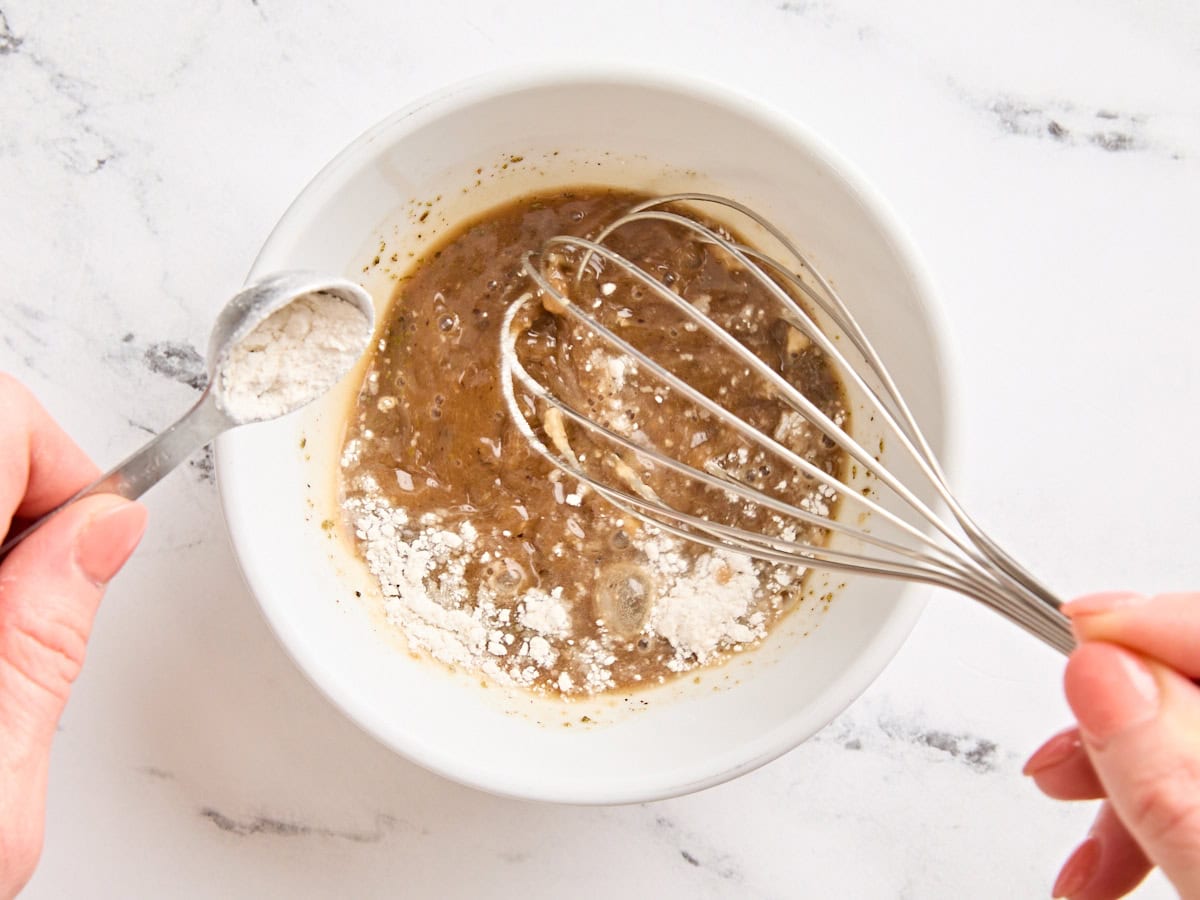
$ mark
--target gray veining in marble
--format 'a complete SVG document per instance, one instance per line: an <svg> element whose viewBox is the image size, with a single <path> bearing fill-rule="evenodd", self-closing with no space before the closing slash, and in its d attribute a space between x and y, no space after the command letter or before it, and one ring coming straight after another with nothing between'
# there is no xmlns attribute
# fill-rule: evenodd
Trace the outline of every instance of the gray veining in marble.
<svg viewBox="0 0 1200 900"><path fill-rule="evenodd" d="M909 226L940 286L957 352L962 430L956 480L963 498L997 538L1064 593L1135 584L1147 590L1200 585L1200 564L1168 538L1200 529L1200 483L1160 464L1152 448L1197 446L1200 424L1180 407L1200 390L1193 335L1200 330L1200 257L1200 12L1190 0L936 3L919 0L627 0L568 6L546 0L419 2L208 0L189 4L1 1L0 33L0 367L25 380L98 462L113 463L186 410L204 384L201 354L214 311L240 284L266 234L302 185L343 145L393 109L449 81L514 63L561 59L653 62L695 72L761 95L820 133L863 169ZM264 896L852 898L1044 896L1059 865L1087 828L1092 809L1047 802L1018 773L1025 755L1068 718L1058 687L1060 660L959 598L938 594L908 644L874 687L816 738L739 781L664 803L606 809L552 807L491 797L444 781L395 757L344 719L299 675L268 630L241 581L222 529L209 455L203 454L148 496L153 526L136 558L111 588L54 753L45 857L28 897ZM1088 448L1072 465L1053 464L1053 450ZM1170 896L1158 879L1141 896Z"/></svg>

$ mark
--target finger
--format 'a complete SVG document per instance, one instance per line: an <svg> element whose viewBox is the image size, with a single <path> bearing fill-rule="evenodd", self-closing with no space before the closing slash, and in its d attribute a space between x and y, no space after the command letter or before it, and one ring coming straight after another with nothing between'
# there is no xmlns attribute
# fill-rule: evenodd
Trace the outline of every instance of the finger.
<svg viewBox="0 0 1200 900"><path fill-rule="evenodd" d="M1148 856L1156 861L1183 896L1200 896L1200 688L1176 672L1115 645L1089 642L1079 647L1068 660L1065 676L1066 696L1078 720L1083 741L1116 813Z"/></svg>
<svg viewBox="0 0 1200 900"><path fill-rule="evenodd" d="M1105 796L1104 790L1088 756L1077 728L1071 727L1057 734L1040 747L1030 758L1023 770L1026 775L1032 777L1038 788L1049 797L1062 800L1095 800Z"/></svg>
<svg viewBox="0 0 1200 900"><path fill-rule="evenodd" d="M0 768L35 762L47 749L71 686L81 667L94 616L105 585L129 556L145 528L146 508L112 495L96 495L71 506L16 547L0 566L0 735Z"/></svg>
<svg viewBox="0 0 1200 900"><path fill-rule="evenodd" d="M145 509L110 495L86 498L51 521L12 551L0 567L0 736L0 771L4 777L4 790L0 791L0 896L17 891L28 878L40 854L50 745L70 684L77 672L103 585L127 556L145 524Z"/></svg>
<svg viewBox="0 0 1200 900"><path fill-rule="evenodd" d="M24 518L36 517L53 508L97 477L99 471L72 439L66 435L24 386L9 376L0 373L0 408L5 412L0 418L0 534L6 531L14 515Z"/></svg>
<svg viewBox="0 0 1200 900"><path fill-rule="evenodd" d="M1081 598L1065 605L1063 609L1071 618L1074 631L1080 640L1117 643L1164 663L1194 679L1200 677L1200 593L1172 593L1149 598L1134 594L1104 594Z"/></svg>
<svg viewBox="0 0 1200 900"><path fill-rule="evenodd" d="M1072 855L1061 871L1052 894L1057 897L1068 897L1074 900L1112 900L1126 895L1140 884L1154 866L1122 823L1110 804L1106 802L1102 806L1088 837Z"/></svg>

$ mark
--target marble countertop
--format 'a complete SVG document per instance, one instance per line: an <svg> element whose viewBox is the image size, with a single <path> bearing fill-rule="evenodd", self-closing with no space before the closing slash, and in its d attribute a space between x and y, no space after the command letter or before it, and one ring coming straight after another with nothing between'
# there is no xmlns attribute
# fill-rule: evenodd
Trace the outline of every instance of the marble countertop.
<svg viewBox="0 0 1200 900"><path fill-rule="evenodd" d="M1200 586L1200 561L1189 541L1200 525L1200 482L1189 459L1200 440L1195 334L1200 327L1200 14L1191 0L984 0L966 5L909 0L677 0L604 3L208 0L187 4L0 1L0 367L22 377L100 462L115 462L192 402L204 370L199 356L215 309L238 287L266 233L304 182L344 144L393 109L446 82L509 64L562 58L649 61L703 73L771 99L813 127L859 165L899 210L940 283L960 361L964 440L959 494L996 537L1064 594L1131 585L1147 590ZM863 698L814 739L752 775L688 798L621 808L566 808L499 799L452 784L403 761L352 726L307 683L278 647L237 573L224 531L206 453L148 495L153 525L141 549L110 590L54 752L46 852L27 896L794 897L1018 897L1047 895L1058 865L1083 834L1094 810L1046 801L1019 774L1024 757L1068 717L1059 689L1060 660L1013 628L955 596L939 593L903 651ZM1168 896L1165 882L1154 879L1141 895Z"/></svg>

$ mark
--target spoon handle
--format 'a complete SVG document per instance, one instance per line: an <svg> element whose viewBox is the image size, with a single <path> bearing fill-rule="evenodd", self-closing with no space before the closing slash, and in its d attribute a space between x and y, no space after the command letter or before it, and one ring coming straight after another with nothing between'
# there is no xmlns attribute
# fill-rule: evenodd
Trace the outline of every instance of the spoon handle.
<svg viewBox="0 0 1200 900"><path fill-rule="evenodd" d="M84 497L99 493L112 493L134 501L191 455L233 424L217 405L211 390L206 390L194 406L177 421L100 478L34 521L0 546L0 560L4 559L13 548L64 509Z"/></svg>

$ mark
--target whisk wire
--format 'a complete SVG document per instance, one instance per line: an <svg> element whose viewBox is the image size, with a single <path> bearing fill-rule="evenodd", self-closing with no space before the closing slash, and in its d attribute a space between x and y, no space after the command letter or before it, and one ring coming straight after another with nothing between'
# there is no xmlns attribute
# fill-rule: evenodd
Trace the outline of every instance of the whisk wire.
<svg viewBox="0 0 1200 900"><path fill-rule="evenodd" d="M884 549L922 560L923 566L908 565L824 547L801 548L795 542L747 532L668 507L657 500L616 491L589 473L568 457L557 456L537 437L520 411L514 409L514 420L525 439L543 456L587 485L619 509L639 518L648 519L668 533L718 549L731 549L772 562L803 566L819 563L823 568L921 581L975 595L979 584L950 560L944 566L909 548L858 532L855 536ZM511 375L515 373L522 386L584 427L601 433L633 451L646 454L676 471L684 471L720 489L732 489L734 485L672 459L651 448L642 447L588 419L568 404L554 398L532 379L518 362L502 373L506 399L513 398ZM754 491L768 505L833 530L855 533L841 523L813 515ZM517 312L521 305L513 304L509 314Z"/></svg>
<svg viewBox="0 0 1200 900"><path fill-rule="evenodd" d="M1057 609L1060 601L997 546L971 519L950 491L942 469L889 373L864 331L833 287L781 231L764 218L742 204L712 194L676 194L639 204L603 229L593 243L598 244L619 229L639 220L656 219L678 225L698 235L702 240L721 247L747 268L752 268L746 257L769 259L766 255L731 241L722 234L690 218L655 209L670 202L689 201L711 202L731 208L751 218L779 241L821 287L824 297L809 288L801 279L778 262L770 259L771 269L787 274L785 279L822 309L844 332L884 388L884 397L872 389L798 304L769 277L760 282L785 306L802 332L836 362L844 375L873 401L889 429L904 443L904 448L967 535L965 542L878 463L871 470L967 556L1018 590L1030 593ZM698 314L686 303L687 309L661 283L624 259L622 267L698 322L704 319L706 329L733 350L732 337ZM831 429L820 412L796 409L863 465L870 465L843 442L841 429ZM794 406L796 391L780 379L775 385ZM752 353L743 360L756 362L761 375L773 376ZM588 254L597 252L612 260L616 255L589 248ZM585 255L580 277L590 259Z"/></svg>
<svg viewBox="0 0 1200 900"><path fill-rule="evenodd" d="M728 332L639 266L597 242L578 238L554 237L547 242L547 247L559 245L579 247L612 263L680 311L767 381L794 410L817 427L841 449L862 465L963 552L983 564L980 553L957 534L878 460L852 439L806 397ZM846 377L877 406L886 426L904 443L904 448L918 464L928 479L936 482L938 476L927 467L924 458L889 412L882 400L798 304L768 277L762 283L780 303L803 323L805 335L839 365ZM568 301L546 279L533 275L542 289L550 291L572 317L605 339L619 344L621 350L632 355L675 389L686 390L687 386L678 378L603 327L591 313ZM610 224L601 234L608 237L619 228L637 221L655 219L680 226L719 246L746 268L754 267L735 244L695 220L671 213L646 210L626 215ZM734 416L732 421L726 421L746 437L757 441L764 436ZM691 392L691 398L701 403L699 392ZM525 269L532 275L536 269L527 264ZM714 412L713 406L705 405L709 412Z"/></svg>
<svg viewBox="0 0 1200 900"><path fill-rule="evenodd" d="M853 502L918 544L911 547L787 503L715 467L715 472L703 471L655 448L636 443L571 406L534 379L520 362L516 347L515 316L535 298L528 292L509 305L502 330L502 390L514 422L536 451L629 515L648 520L670 534L715 548L730 549L770 562L898 578L945 587L978 600L1064 653L1074 645L1058 600L982 531L953 496L938 460L871 341L834 288L779 229L744 204L712 194L686 192L639 203L590 239L564 236L552 237L538 254L526 254L523 267L541 293L548 296L576 322L744 438ZM809 399L724 328L650 273L602 243L623 227L652 219L685 229L704 243L716 245L747 271L783 306L785 322L796 328L834 362L846 380L872 404L882 422L961 528L960 535L880 460L854 440ZM679 311L768 383L789 406L874 477L949 543L947 547L870 497L856 491L722 406L606 327L597 317L559 291L533 261L560 247L570 252L583 250L575 282L611 264ZM618 489L587 472L563 447L553 452L537 435L516 402L513 375L525 391L608 443L697 482L883 552L892 558L801 542L725 524L669 506L639 483ZM748 217L776 239L818 289L780 261L690 217L659 208L673 203L716 203ZM862 360L865 369L879 384L876 390L786 289L790 288L825 314Z"/></svg>
<svg viewBox="0 0 1200 900"><path fill-rule="evenodd" d="M835 477L746 422L668 370L641 350L623 339L593 316L590 311L576 304L567 304L565 312L613 347L632 358L661 381L748 440L768 450L811 478L838 492L844 491L844 485ZM742 485L726 473L721 479L686 464L652 447L636 444L626 437L596 422L555 397L528 374L516 356L514 347L512 365L526 389L557 408L578 424L633 452L652 457L656 462L678 473L690 476L711 486L733 490L744 498L812 524L852 534L860 539L883 547L886 543L872 534L799 509L757 489ZM855 492L845 492L852 501L924 545L944 562L951 559L944 549L923 532L865 495ZM529 274L540 289L552 292L556 290L542 273L533 267ZM601 253L623 267L633 265L606 248L600 248ZM509 309L514 315L519 303ZM806 405L812 405L801 396Z"/></svg>
<svg viewBox="0 0 1200 900"><path fill-rule="evenodd" d="M637 212L676 202L706 202L735 210L768 232L818 284L824 296L812 290L802 280L776 260L752 248L741 247L747 255L767 264L825 312L847 335L871 370L880 380L886 396L894 405L894 410L906 427L905 433L912 440L929 469L940 496L960 526L988 559L1019 587L1032 593L1056 610L1062 604L1055 595L992 540L972 518L952 494L940 464L883 362L855 318L832 285L783 232L754 210L736 201L717 195L693 192L660 197L635 205L630 212Z"/></svg>
<svg viewBox="0 0 1200 900"><path fill-rule="evenodd" d="M640 444L594 420L555 396L533 379L517 358L510 369L529 393L556 409L576 424L632 453L649 459L665 468L716 489L733 493L742 499L811 525L847 535L898 555L915 558L967 577L954 558L921 531L868 498L856 494L852 497L875 514L927 546L928 554L806 510L779 499L718 469L715 473L696 468L653 447ZM834 477L768 436L751 428L743 421L666 370L598 322L592 322L596 333L643 364L694 402L759 445L771 450L806 474L836 491L843 486ZM683 519L685 514L657 503L638 502L646 510ZM570 459L572 473L600 490L603 485ZM522 415L517 424L526 440L541 444ZM511 306L508 315L515 316L529 296ZM707 527L727 533L731 530L709 522ZM856 561L867 562L867 557L853 556ZM703 520L697 518L694 523L698 528ZM826 548L821 548L821 553L833 553ZM516 338L509 329L509 341Z"/></svg>

